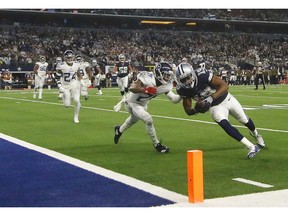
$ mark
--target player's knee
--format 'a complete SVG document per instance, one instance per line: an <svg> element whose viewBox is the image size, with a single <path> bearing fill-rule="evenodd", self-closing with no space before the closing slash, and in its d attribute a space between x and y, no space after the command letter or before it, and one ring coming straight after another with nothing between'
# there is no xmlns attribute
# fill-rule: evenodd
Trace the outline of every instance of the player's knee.
<svg viewBox="0 0 288 216"><path fill-rule="evenodd" d="M153 120L151 116L149 115L148 115L144 117L144 121L147 126L148 124L148 126L153 124Z"/></svg>

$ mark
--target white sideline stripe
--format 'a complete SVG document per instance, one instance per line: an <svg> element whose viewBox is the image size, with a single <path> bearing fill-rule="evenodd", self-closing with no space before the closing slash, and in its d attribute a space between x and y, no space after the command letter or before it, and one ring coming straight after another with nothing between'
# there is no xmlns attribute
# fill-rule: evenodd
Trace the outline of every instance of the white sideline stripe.
<svg viewBox="0 0 288 216"><path fill-rule="evenodd" d="M13 143L18 145L41 153L47 155L51 157L65 162L81 168L108 178L122 183L152 194L160 197L177 203L181 202L182 203L188 202L188 197L165 189L136 179L122 174L117 173L89 163L79 160L57 152L41 147L35 145L18 139L4 134L0 133L0 138L7 140Z"/></svg>
<svg viewBox="0 0 288 216"><path fill-rule="evenodd" d="M175 120L193 122L195 122L207 124L217 125L217 123L213 122L198 120L182 118L173 117L156 115L150 115L157 118L159 118L170 119ZM27 99L4 97L0 97L1 99L5 99L12 100L29 102L46 104L50 104L54 105L63 106L63 104L59 102L60 103L48 102L42 101L38 101ZM282 130L266 128L257 128L257 130L267 131L274 132L284 133L288 133L288 131L286 130ZM93 107L81 106L81 108L96 110L104 111L109 112L116 112L112 109L108 109ZM238 125L233 125L234 127L241 128L246 128L246 126ZM120 111L117 113L127 113L125 114L129 113L125 111ZM75 105L70 105L73 106Z"/></svg>
<svg viewBox="0 0 288 216"><path fill-rule="evenodd" d="M266 184L250 180L242 178L236 178L232 179L232 180L248 184L254 185L259 187L268 188L275 187L272 185Z"/></svg>
<svg viewBox="0 0 288 216"><path fill-rule="evenodd" d="M202 207L218 207L212 209L211 215L215 215L215 213L220 213L218 215L231 215L232 211L231 211L231 207L246 207L242 209L243 211L243 215L247 214L247 212L251 213L251 210L255 210L255 214L252 211L252 215L262 215L262 211L258 211L260 206L262 208L259 210L265 210L263 215L268 215L267 213L268 207L273 207L270 209L272 214L278 213L279 209L274 207L286 207L281 209L280 213L285 212L285 214L278 214L283 215L287 214L288 200L288 189L283 190L269 191L256 193L225 197L209 199L204 200L204 202L191 204L192 203L177 203L166 207L201 207L201 215L203 215L202 210L211 209ZM229 214L222 214L226 211L230 212ZM235 211L239 212L240 208ZM221 207L229 207L225 209ZM192 209L188 208L189 212ZM248 209L247 207L254 207ZM219 209L219 212L216 211Z"/></svg>

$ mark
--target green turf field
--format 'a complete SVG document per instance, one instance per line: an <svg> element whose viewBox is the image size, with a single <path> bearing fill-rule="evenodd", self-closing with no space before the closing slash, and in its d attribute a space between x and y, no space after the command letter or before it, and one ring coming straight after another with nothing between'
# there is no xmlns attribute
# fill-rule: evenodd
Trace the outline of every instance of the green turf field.
<svg viewBox="0 0 288 216"><path fill-rule="evenodd" d="M79 118L80 124L73 123L73 107L65 108L57 98L57 89L44 90L42 101L32 99L32 90L0 90L0 132L37 145L50 149L107 169L136 178L187 196L187 183L186 154L187 150L203 150L204 160L204 183L205 199L283 189L288 189L288 173L287 169L288 159L288 125L287 121L288 105L288 85L279 85L277 86L267 86L265 91L261 89L255 91L253 86L230 86L230 92L238 99L254 122L265 140L268 149L264 149L251 160L246 158L247 150L239 143L227 135L218 125L214 124L208 113L190 117L185 114L181 104L173 104L163 95L152 100L149 105L149 111L153 116L157 134L164 144L170 147L170 152L166 154L159 154L153 147L145 130L145 125L140 121L124 133L116 146L113 141L114 126L122 123L129 116L123 107L121 112L115 113L112 108L120 99L118 88L102 89L104 94L100 96L96 95L96 89L89 89L89 100L82 99L82 106ZM233 178L243 178L272 185L272 188L263 188L234 181ZM231 117L231 122L248 138L253 141L246 128L242 126Z"/></svg>

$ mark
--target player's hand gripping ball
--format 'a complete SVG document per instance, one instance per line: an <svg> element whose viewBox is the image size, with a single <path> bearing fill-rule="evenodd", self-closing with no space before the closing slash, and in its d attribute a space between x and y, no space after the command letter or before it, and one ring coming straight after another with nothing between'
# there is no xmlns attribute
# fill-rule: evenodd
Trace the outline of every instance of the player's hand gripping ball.
<svg viewBox="0 0 288 216"><path fill-rule="evenodd" d="M204 113L208 111L211 105L209 102L201 100L200 98L198 101L196 101L194 109L199 113Z"/></svg>

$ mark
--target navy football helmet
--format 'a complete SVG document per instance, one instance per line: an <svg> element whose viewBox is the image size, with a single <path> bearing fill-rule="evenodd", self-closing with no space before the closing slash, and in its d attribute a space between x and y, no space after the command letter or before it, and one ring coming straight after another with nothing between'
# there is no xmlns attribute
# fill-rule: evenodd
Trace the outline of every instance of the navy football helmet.
<svg viewBox="0 0 288 216"><path fill-rule="evenodd" d="M157 64L154 69L154 74L157 80L161 82L162 84L166 84L172 81L173 77L173 71L172 67L169 63L165 62L161 62Z"/></svg>
<svg viewBox="0 0 288 216"><path fill-rule="evenodd" d="M176 71L176 77L177 85L184 88L194 88L196 85L197 81L197 77L193 68L190 64L186 63L182 63L178 65Z"/></svg>

